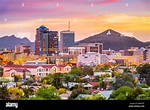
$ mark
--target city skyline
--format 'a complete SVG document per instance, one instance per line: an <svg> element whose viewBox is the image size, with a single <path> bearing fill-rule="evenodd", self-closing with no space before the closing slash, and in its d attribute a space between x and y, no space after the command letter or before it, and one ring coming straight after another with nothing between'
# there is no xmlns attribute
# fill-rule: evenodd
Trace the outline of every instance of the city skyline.
<svg viewBox="0 0 150 110"><path fill-rule="evenodd" d="M99 33L104 31L108 29L112 29L123 33L128 35L132 35L139 40L144 41L150 41L149 37L150 33L150 14L149 9L150 1L148 0L91 0L12 0L14 1L8 0L0 0L0 24L1 22L0 29L1 27L0 33L0 37L7 35L14 35L18 37L26 37L32 41L36 40L35 39L36 30L40 25L44 25L48 28L53 31L57 31L68 30L68 23L70 20L70 30L75 32L75 41L80 40L85 38L91 35Z"/></svg>

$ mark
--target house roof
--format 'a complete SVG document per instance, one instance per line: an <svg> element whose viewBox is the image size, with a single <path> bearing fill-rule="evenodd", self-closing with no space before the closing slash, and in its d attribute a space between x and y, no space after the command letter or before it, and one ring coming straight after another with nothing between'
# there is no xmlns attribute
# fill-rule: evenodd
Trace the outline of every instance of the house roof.
<svg viewBox="0 0 150 110"><path fill-rule="evenodd" d="M83 78L91 78L89 77L91 76L87 75Z"/></svg>
<svg viewBox="0 0 150 110"><path fill-rule="evenodd" d="M27 69L25 68L13 68L5 71L6 72L10 72L11 70L15 70L17 72L25 72L23 71L27 72L31 72Z"/></svg>
<svg viewBox="0 0 150 110"><path fill-rule="evenodd" d="M76 99L80 99L86 97L91 97L93 95L87 94L79 94L76 98Z"/></svg>
<svg viewBox="0 0 150 110"><path fill-rule="evenodd" d="M30 88L35 91L36 91L40 88L42 87L40 86L29 86L23 85L19 88Z"/></svg>
<svg viewBox="0 0 150 110"><path fill-rule="evenodd" d="M86 84L84 82L83 87L93 87L93 85L89 84L90 83Z"/></svg>
<svg viewBox="0 0 150 110"><path fill-rule="evenodd" d="M36 68L42 66L40 67L47 68L53 68L51 67L55 66L59 68L66 67L68 65L58 65L52 64L38 65L34 65L30 64L32 65L7 65L4 67L15 68Z"/></svg>
<svg viewBox="0 0 150 110"><path fill-rule="evenodd" d="M112 90L106 91L108 90L101 91L103 90L92 89L92 93L96 94L94 93L98 93L102 94L107 100L109 98L111 93L112 93Z"/></svg>
<svg viewBox="0 0 150 110"><path fill-rule="evenodd" d="M89 82L89 84L93 85L98 84L100 84L100 82Z"/></svg>
<svg viewBox="0 0 150 110"><path fill-rule="evenodd" d="M106 98L107 100L109 98L111 93L112 93L112 90L108 91L100 91Z"/></svg>

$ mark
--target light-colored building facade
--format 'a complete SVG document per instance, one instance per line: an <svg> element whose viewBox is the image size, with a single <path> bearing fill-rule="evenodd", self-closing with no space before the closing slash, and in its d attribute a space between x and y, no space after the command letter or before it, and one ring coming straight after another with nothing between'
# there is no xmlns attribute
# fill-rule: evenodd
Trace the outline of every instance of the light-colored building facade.
<svg viewBox="0 0 150 110"><path fill-rule="evenodd" d="M88 52L96 52L102 54L103 52L103 43L79 43L75 46L78 47L85 47L85 53Z"/></svg>
<svg viewBox="0 0 150 110"><path fill-rule="evenodd" d="M23 44L19 44L21 45L16 45L15 48L15 53L25 53L30 54L30 46L25 45Z"/></svg>
<svg viewBox="0 0 150 110"><path fill-rule="evenodd" d="M85 54L85 47L68 47L68 52L70 55L74 55Z"/></svg>
<svg viewBox="0 0 150 110"><path fill-rule="evenodd" d="M117 60L115 61L119 60L123 60L124 62L122 63L131 64L137 64L142 63L143 60L142 60L140 56L122 56L118 54L119 55L108 55L108 59L111 60Z"/></svg>
<svg viewBox="0 0 150 110"><path fill-rule="evenodd" d="M77 64L78 58L77 60L77 55L61 54L54 56L48 56L47 58L48 62L47 60L48 64L58 64L56 65L63 64L73 64L75 66Z"/></svg>
<svg viewBox="0 0 150 110"><path fill-rule="evenodd" d="M102 64L106 63L108 59L106 54L101 54L93 52L88 52L85 54L80 54L78 57L78 64L81 65L93 65Z"/></svg>
<svg viewBox="0 0 150 110"><path fill-rule="evenodd" d="M63 73L67 73L71 71L71 67L68 65L56 65L49 64L45 65L8 65L4 66L3 73L4 71L4 75L2 76L12 77L12 74L16 75L16 74L18 75L19 73L22 77L23 74L23 70L24 71L29 75L34 75L42 77L47 76L48 74Z"/></svg>

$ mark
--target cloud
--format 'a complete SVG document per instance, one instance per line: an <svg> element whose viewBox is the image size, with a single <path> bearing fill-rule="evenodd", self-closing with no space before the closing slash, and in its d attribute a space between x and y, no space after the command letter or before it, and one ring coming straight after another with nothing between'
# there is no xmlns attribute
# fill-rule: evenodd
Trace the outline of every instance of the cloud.
<svg viewBox="0 0 150 110"><path fill-rule="evenodd" d="M86 9L88 8L84 8L88 5L89 7L91 3L94 3L94 5L105 4L107 4L117 2L121 0L101 0L103 1L97 0L1 0L0 3L0 19L8 18L8 22L11 21L16 21L33 19L44 18L48 18L48 17L52 18L56 17L81 16L89 14L94 12L88 12L90 11Z"/></svg>

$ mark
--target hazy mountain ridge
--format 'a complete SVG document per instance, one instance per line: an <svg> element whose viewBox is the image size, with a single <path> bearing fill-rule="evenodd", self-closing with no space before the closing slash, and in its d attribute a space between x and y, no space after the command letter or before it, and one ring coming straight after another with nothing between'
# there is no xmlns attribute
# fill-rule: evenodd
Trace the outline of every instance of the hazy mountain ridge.
<svg viewBox="0 0 150 110"><path fill-rule="evenodd" d="M12 36L4 36L0 38L0 48L4 48L15 49L15 46L20 44L23 43L23 44L31 46L31 50L34 50L34 42L31 42L28 38L24 37L25 38L19 38L14 35L10 35Z"/></svg>
<svg viewBox="0 0 150 110"><path fill-rule="evenodd" d="M76 44L81 43L103 43L104 49L110 49L108 48L116 50L127 49L133 46L139 47L143 47L147 45L148 45L148 43L140 41L133 37L122 35L122 34L111 29L109 29L107 30L102 32L98 34L96 34L92 36L90 36L84 39L77 42Z"/></svg>

